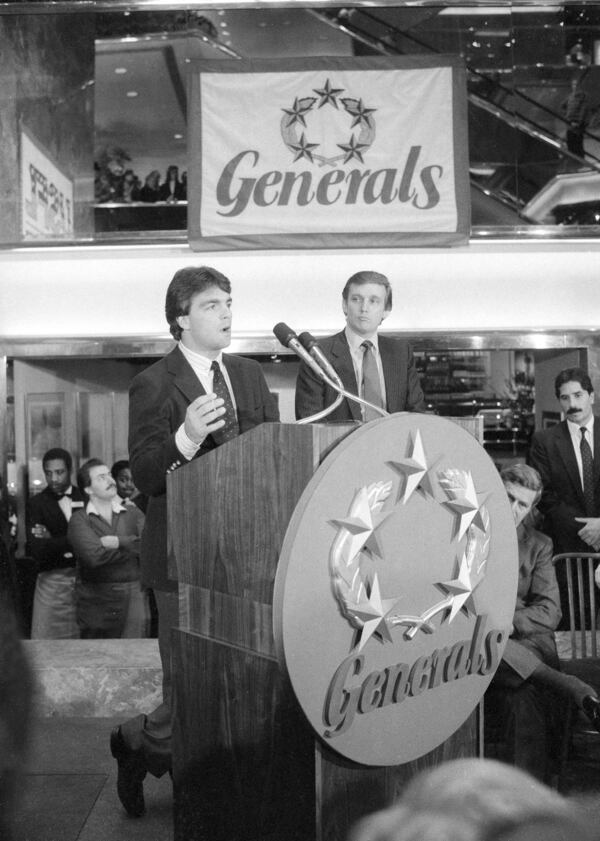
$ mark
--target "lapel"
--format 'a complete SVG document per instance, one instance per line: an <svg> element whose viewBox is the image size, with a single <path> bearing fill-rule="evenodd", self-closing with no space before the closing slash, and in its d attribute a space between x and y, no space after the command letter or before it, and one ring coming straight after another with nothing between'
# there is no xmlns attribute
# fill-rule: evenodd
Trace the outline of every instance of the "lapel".
<svg viewBox="0 0 600 841"><path fill-rule="evenodd" d="M584 504L583 490L572 441L566 419L556 426L556 445L565 466L566 472L573 486L576 490L582 505Z"/></svg>
<svg viewBox="0 0 600 841"><path fill-rule="evenodd" d="M223 353L223 362L230 380L237 409L239 415L239 408L249 401L245 399L248 383L247 376L244 376L243 367L240 363L239 359L234 355Z"/></svg>
<svg viewBox="0 0 600 841"><path fill-rule="evenodd" d="M167 369L173 378L175 387L180 391L189 403L193 402L197 397L206 393L198 378L177 346L167 357Z"/></svg>
<svg viewBox="0 0 600 841"><path fill-rule="evenodd" d="M332 363L338 374L343 384L345 390L353 394L359 395L359 389L349 346L344 332L340 332L333 337L331 348ZM346 400L353 419L358 421L362 420L362 415L360 405L354 401Z"/></svg>
<svg viewBox="0 0 600 841"><path fill-rule="evenodd" d="M384 378L386 395L386 407L391 413L397 410L400 405L400 374L402 369L398 365L398 348L394 348L392 344L393 340L387 340L386 337L378 336L378 342Z"/></svg>
<svg viewBox="0 0 600 841"><path fill-rule="evenodd" d="M600 417L594 416L593 438L594 440L594 459L593 463L594 483L595 487L599 483L600 479Z"/></svg>

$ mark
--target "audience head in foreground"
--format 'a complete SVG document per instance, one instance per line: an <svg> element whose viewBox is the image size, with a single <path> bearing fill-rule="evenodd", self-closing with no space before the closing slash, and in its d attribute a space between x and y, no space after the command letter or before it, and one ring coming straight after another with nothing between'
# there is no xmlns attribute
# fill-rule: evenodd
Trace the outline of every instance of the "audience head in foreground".
<svg viewBox="0 0 600 841"><path fill-rule="evenodd" d="M421 773L410 782L395 805L362 819L350 833L349 841L500 841L551 838L555 841L591 841L595 837L572 803L525 772L507 764L488 759L458 759ZM560 828L562 835L549 832L554 827Z"/></svg>

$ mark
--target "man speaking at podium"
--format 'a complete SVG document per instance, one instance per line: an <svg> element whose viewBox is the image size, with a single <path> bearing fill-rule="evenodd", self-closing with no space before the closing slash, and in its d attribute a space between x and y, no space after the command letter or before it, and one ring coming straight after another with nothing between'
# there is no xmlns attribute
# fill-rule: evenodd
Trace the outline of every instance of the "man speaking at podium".
<svg viewBox="0 0 600 841"><path fill-rule="evenodd" d="M139 816L144 812L143 780L148 772L158 777L171 770L171 705L170 628L179 624L177 582L167 578L167 515L166 478L168 473L264 422L279 421L278 411L258 362L222 352L231 343L231 284L218 270L206 267L187 267L176 272L167 290L165 312L171 333L178 343L175 349L133 379L129 394L129 442L130 464L135 484L149 499L141 545L142 583L154 589L159 617L159 646L163 671L163 703L148 715L139 715L114 730L111 735L111 751L118 763L117 793L128 815Z"/></svg>
<svg viewBox="0 0 600 841"><path fill-rule="evenodd" d="M411 348L407 342L378 335L378 328L392 309L392 290L387 276L373 271L359 271L349 278L342 292L342 305L347 327L341 332L318 341L319 346L338 374L345 390L387 410L391 413L404 411L425 412L425 402ZM317 414L335 401L338 393L315 374L307 364L301 362L296 384L296 418L301 419ZM327 421L373 420L380 414L345 397L340 405L326 417Z"/></svg>

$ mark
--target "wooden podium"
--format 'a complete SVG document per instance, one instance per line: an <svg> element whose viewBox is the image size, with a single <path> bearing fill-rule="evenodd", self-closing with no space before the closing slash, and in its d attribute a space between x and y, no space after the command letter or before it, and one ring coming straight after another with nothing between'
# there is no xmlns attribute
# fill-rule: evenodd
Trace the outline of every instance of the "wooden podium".
<svg viewBox="0 0 600 841"><path fill-rule="evenodd" d="M306 484L329 451L355 428L355 424L327 425L263 424L168 476L170 563L175 563L180 586L180 627L172 632L175 693L173 755L175 841L343 841L350 826L361 816L391 803L415 772L450 758L478 755L477 713L473 713L456 733L441 746L415 762L389 767L367 767L343 758L325 745L310 727L277 660L273 636L272 607L274 577L287 525Z"/></svg>

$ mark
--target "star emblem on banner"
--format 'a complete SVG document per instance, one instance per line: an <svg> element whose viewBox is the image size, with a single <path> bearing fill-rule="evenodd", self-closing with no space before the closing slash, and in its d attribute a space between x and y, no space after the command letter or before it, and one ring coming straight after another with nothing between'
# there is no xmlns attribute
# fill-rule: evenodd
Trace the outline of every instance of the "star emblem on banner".
<svg viewBox="0 0 600 841"><path fill-rule="evenodd" d="M344 88L333 88L329 79L327 79L323 88L317 89L313 89L315 93L319 96L320 100L317 107L320 108L327 104L329 104L338 109L337 96L343 92Z"/></svg>
<svg viewBox="0 0 600 841"><path fill-rule="evenodd" d="M316 100L315 98L309 97L299 99L296 98L291 109L282 109L289 117L287 124L288 128L295 123L299 123L305 127L307 126L306 121L306 115L312 108Z"/></svg>
<svg viewBox="0 0 600 841"><path fill-rule="evenodd" d="M357 100L355 99L346 98L341 100L347 112L354 117L351 127L352 128L363 125L370 126L372 119L370 115L376 111L377 109L367 107L363 104L362 99Z"/></svg>
<svg viewBox="0 0 600 841"><path fill-rule="evenodd" d="M357 159L360 163L364 163L362 152L363 149L367 148L366 144L362 144L356 140L355 136L353 134L347 144L337 144L339 148L340 148L345 152L344 163L346 163L353 159Z"/></svg>
<svg viewBox="0 0 600 841"><path fill-rule="evenodd" d="M313 96L296 96L291 107L281 108L280 131L283 143L293 155L294 164L303 159L320 166L337 166L341 162L347 164L354 160L364 165L364 157L376 138L375 112L379 109L366 105L360 97L341 97L346 88L336 87L331 78L327 78L321 87L312 89ZM309 144L306 136L318 136L319 144ZM331 112L323 106L331 106ZM302 129L308 130L301 136ZM323 109L318 117L318 109ZM337 110L339 116L332 113ZM349 141L342 142L349 136Z"/></svg>
<svg viewBox="0 0 600 841"><path fill-rule="evenodd" d="M311 163L313 160L313 154L312 150L319 147L319 144L315 143L310 143L306 140L304 132L297 144L292 144L291 148L297 152L294 161L297 161L303 157L307 158Z"/></svg>

